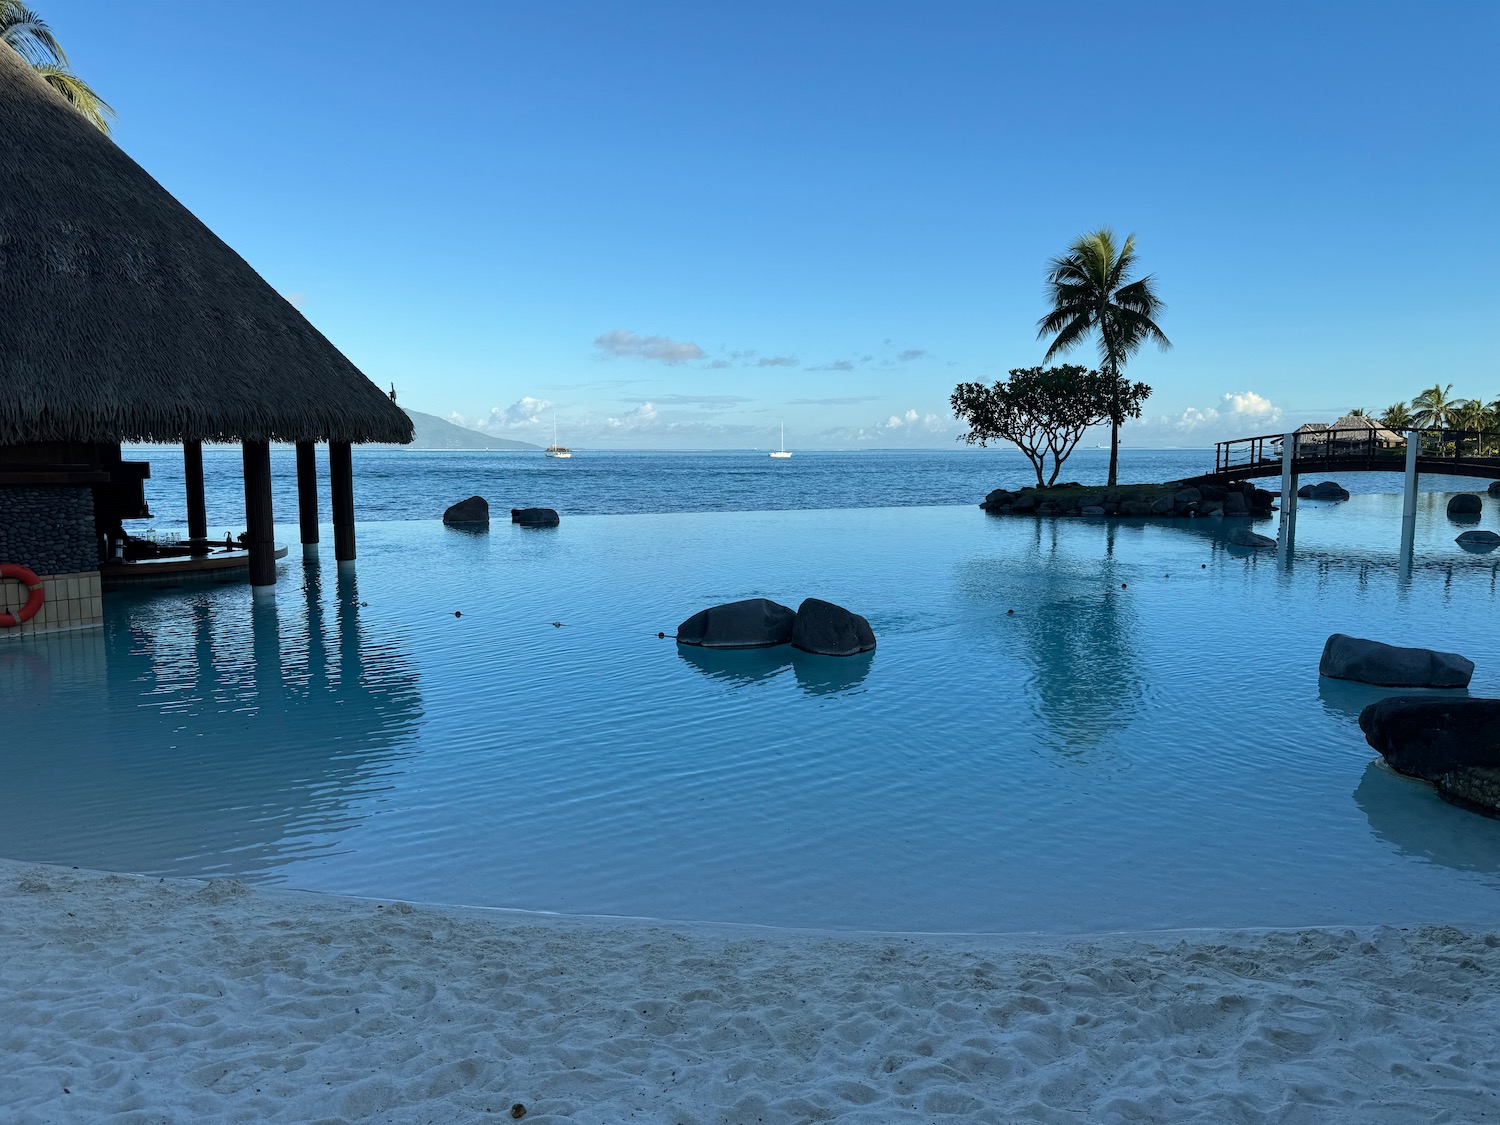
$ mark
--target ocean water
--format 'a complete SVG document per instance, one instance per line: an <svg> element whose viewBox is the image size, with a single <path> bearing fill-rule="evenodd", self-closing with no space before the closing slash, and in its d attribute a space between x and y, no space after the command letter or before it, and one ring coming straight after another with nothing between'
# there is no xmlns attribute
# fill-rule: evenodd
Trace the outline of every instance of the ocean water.
<svg viewBox="0 0 1500 1125"><path fill-rule="evenodd" d="M570 515L853 508L977 504L990 489L1035 484L1035 474L1018 450L982 449L837 452L800 452L787 461L772 460L762 450L685 453L580 451L569 460L549 459L536 452L432 452L355 448L356 512L361 521L436 519L448 505L474 494L483 495L502 516L511 507L548 506ZM133 529L179 530L186 525L180 449L147 445L127 451L127 458L152 462L147 498L157 519L131 525ZM205 449L206 501L212 537L244 529L244 507L241 459L237 448ZM1125 450L1121 454L1120 481L1142 483L1179 479L1213 469L1213 450ZM279 518L296 521L295 454L287 447L272 452L274 507ZM1067 462L1061 479L1101 485L1107 478L1108 451L1082 449ZM1342 481L1354 493L1398 492L1401 480L1392 474L1362 474ZM325 458L320 450L321 511L329 519ZM1432 477L1430 487L1457 488L1466 486ZM1267 479L1262 487L1279 487L1279 480Z"/></svg>
<svg viewBox="0 0 1500 1125"><path fill-rule="evenodd" d="M0 649L5 734L0 743L0 856L165 875L222 875L344 893L551 911L910 931L1087 931L1171 927L1500 921L1500 823L1445 805L1428 787L1385 771L1359 734L1356 714L1382 690L1318 679L1318 652L1334 630L1460 651L1476 661L1475 693L1500 692L1500 636L1494 628L1500 557L1462 552L1437 494L1423 498L1415 574L1396 574L1399 499L1381 494L1303 507L1293 565L1226 545L1224 521L1117 522L989 517L969 505L567 516L558 529L464 532L414 518L362 524L357 574L284 564L274 604L255 604L243 585L111 597L104 630ZM749 596L828 598L867 614L880 640L872 656L842 662L781 649L711 655L657 637L702 606ZM1500 528L1500 501L1488 501L1481 526Z"/></svg>

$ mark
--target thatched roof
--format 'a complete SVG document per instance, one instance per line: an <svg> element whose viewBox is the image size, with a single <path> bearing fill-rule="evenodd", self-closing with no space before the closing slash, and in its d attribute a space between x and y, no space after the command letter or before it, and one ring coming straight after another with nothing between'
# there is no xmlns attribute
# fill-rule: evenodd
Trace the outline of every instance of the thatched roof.
<svg viewBox="0 0 1500 1125"><path fill-rule="evenodd" d="M0 43L0 444L64 441L305 440L409 442L413 425L404 413L244 261L103 134L88 123L32 72L12 50Z"/></svg>
<svg viewBox="0 0 1500 1125"><path fill-rule="evenodd" d="M1376 440L1392 443L1399 443L1404 440L1400 435L1387 428L1374 418L1361 415L1346 415L1337 420L1332 426L1332 430L1364 430L1375 431Z"/></svg>

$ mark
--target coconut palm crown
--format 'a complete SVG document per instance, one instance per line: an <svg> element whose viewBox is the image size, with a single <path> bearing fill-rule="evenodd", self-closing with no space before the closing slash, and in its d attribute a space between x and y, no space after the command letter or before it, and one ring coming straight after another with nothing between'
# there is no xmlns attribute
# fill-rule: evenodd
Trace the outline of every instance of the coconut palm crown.
<svg viewBox="0 0 1500 1125"><path fill-rule="evenodd" d="M1411 429L1413 425L1411 412L1406 403L1397 402L1391 405L1384 410L1379 417L1379 421L1386 427L1393 431L1401 432Z"/></svg>
<svg viewBox="0 0 1500 1125"><path fill-rule="evenodd" d="M1079 238L1067 253L1050 261L1046 287L1051 309L1038 323L1038 338L1053 337L1043 362L1069 350L1091 336L1096 337L1103 371L1119 384L1121 367L1149 339L1165 350L1172 345L1156 322L1166 307L1157 295L1151 275L1135 279L1136 247L1133 233L1118 244L1113 229L1103 227ZM1111 410L1111 450L1107 485L1117 484L1119 427L1125 420L1121 406L1124 397L1116 393Z"/></svg>
<svg viewBox="0 0 1500 1125"><path fill-rule="evenodd" d="M110 121L115 115L114 109L71 69L64 51L46 22L19 0L0 0L0 42L13 50L76 110L107 136L111 132Z"/></svg>
<svg viewBox="0 0 1500 1125"><path fill-rule="evenodd" d="M1461 404L1463 400L1451 398L1452 383L1445 386L1436 385L1421 392L1411 400L1412 414L1412 422L1417 426L1423 428L1444 428L1451 424L1453 414Z"/></svg>

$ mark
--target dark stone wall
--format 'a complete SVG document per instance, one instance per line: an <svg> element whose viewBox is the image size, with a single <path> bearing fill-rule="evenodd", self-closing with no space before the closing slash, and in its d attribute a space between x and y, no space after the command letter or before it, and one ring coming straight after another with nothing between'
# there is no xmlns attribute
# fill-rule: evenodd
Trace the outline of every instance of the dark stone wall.
<svg viewBox="0 0 1500 1125"><path fill-rule="evenodd" d="M94 524L94 509L91 488L84 486L0 486L0 562L24 565L40 575L98 570L99 555Z"/></svg>

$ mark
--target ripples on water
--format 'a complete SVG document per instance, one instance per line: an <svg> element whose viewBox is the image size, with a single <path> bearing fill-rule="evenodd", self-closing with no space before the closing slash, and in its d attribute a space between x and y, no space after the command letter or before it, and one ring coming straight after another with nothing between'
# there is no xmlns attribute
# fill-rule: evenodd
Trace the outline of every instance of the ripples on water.
<svg viewBox="0 0 1500 1125"><path fill-rule="evenodd" d="M1500 897L1500 823L1462 812L1374 764L1354 719L1376 690L1318 681L1321 642L1334 630L1452 648L1477 660L1476 694L1500 688L1500 641L1493 630L1497 558L1458 551L1439 496L1424 497L1418 571L1408 584L1395 577L1398 499L1361 495L1344 505L1305 505L1293 570L1226 546L1210 521L1155 526L987 517L971 507L574 517L546 532L500 524L471 536L426 521L363 525L358 580L284 566L274 606L253 606L244 586L111 598L103 631L0 649L7 734L0 746L0 855L165 874L223 873L351 893L550 910L887 929L1018 930L1496 919ZM717 654L684 650L656 636L706 604L748 596L830 598L867 614L881 641L873 657L843 662L781 650Z"/></svg>

